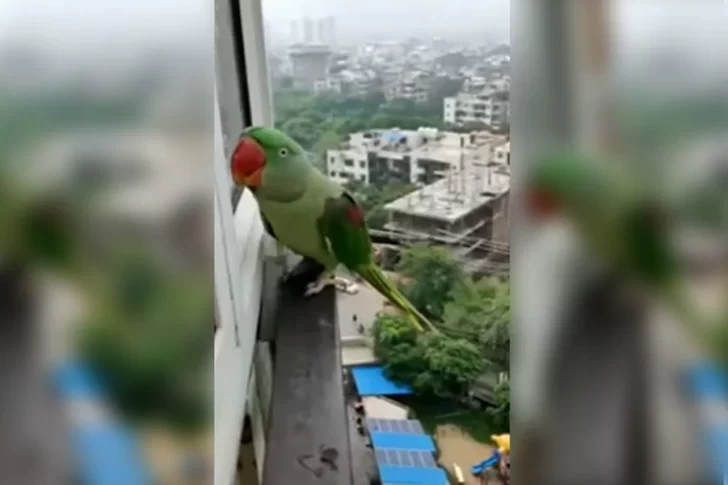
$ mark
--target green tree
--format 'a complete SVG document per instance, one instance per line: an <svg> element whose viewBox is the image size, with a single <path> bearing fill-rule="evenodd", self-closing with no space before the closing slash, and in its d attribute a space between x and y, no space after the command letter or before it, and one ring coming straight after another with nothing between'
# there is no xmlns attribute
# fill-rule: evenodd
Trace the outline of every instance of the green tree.
<svg viewBox="0 0 728 485"><path fill-rule="evenodd" d="M494 432L499 433L510 432L510 381L506 379L496 386L494 391L495 399L495 405L487 409L486 411L491 418Z"/></svg>
<svg viewBox="0 0 728 485"><path fill-rule="evenodd" d="M305 150L311 150L319 140L322 134L322 130L321 125L316 123L314 119L304 116L300 116L286 120L279 128L300 144Z"/></svg>
<svg viewBox="0 0 728 485"><path fill-rule="evenodd" d="M413 385L416 391L442 397L463 397L471 387L477 378L485 372L488 364L476 346L468 340L452 338L446 335L437 333L430 333L420 336L423 342L424 352L425 370L414 380Z"/></svg>
<svg viewBox="0 0 728 485"><path fill-rule="evenodd" d="M469 337L472 342L477 344L483 355L491 361L500 369L507 369L509 365L510 353L510 280L503 281L496 279L483 279L475 282L467 278L452 291L452 299L445 305L443 319L446 331L452 335Z"/></svg>
<svg viewBox="0 0 728 485"><path fill-rule="evenodd" d="M445 305L452 300L452 292L465 278L465 273L459 260L451 252L444 248L418 245L404 251L396 270L406 277L408 281L402 285L402 290L414 305L427 316L440 321L444 312Z"/></svg>
<svg viewBox="0 0 728 485"><path fill-rule="evenodd" d="M375 355L384 362L386 371L393 380L410 384L418 394L450 398L455 398L464 396L473 383L485 370L487 363L480 354L476 346L463 339L453 339L441 334L419 334L405 318L397 316L382 316L376 320L373 329Z"/></svg>
<svg viewBox="0 0 728 485"><path fill-rule="evenodd" d="M318 140L313 144L313 151L315 159L313 162L315 166L324 172L326 171L326 159L325 159L327 150L338 148L342 140L342 136L333 130L328 130L319 136Z"/></svg>
<svg viewBox="0 0 728 485"><path fill-rule="evenodd" d="M210 316L213 312L205 282L198 278L171 274L161 268L158 262L142 252L125 252L117 256L118 260L108 268L111 298L105 305L95 307L82 327L79 335L81 355L103 377L113 400L126 415L139 420L160 420L182 430L199 430L209 415L209 362L211 346ZM145 296L146 291L154 297Z"/></svg>
<svg viewBox="0 0 728 485"><path fill-rule="evenodd" d="M377 357L384 362L388 373L397 381L412 383L426 367L424 356L424 349L419 345L417 332L408 320L399 316L379 316L372 327L372 335L374 343L374 352Z"/></svg>

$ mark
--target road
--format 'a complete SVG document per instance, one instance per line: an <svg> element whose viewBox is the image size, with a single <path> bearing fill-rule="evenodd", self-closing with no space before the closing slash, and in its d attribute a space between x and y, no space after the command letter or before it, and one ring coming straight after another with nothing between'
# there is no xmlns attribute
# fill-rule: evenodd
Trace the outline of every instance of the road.
<svg viewBox="0 0 728 485"><path fill-rule="evenodd" d="M359 292L354 295L347 294L341 291L337 291L337 299L338 319L340 331L340 335L342 338L358 336L357 324L354 323L353 316L357 315L357 321L362 324L367 328L373 323L377 313L382 309L385 299L369 286L365 284L358 284L359 288ZM348 280L351 277L345 276Z"/></svg>

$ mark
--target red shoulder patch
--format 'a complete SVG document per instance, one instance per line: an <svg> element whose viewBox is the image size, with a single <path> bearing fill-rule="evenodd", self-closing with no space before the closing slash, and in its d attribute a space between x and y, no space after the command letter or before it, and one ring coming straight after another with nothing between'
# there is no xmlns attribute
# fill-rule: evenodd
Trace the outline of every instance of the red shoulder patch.
<svg viewBox="0 0 728 485"><path fill-rule="evenodd" d="M356 205L350 205L346 210L346 216L347 220L355 225L360 226L364 225L365 218L362 210Z"/></svg>

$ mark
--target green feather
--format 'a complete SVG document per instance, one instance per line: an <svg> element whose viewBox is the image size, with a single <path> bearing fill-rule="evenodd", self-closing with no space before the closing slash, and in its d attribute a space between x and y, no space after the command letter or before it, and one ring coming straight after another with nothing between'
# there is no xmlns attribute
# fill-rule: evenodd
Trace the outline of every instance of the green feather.
<svg viewBox="0 0 728 485"><path fill-rule="evenodd" d="M414 325L420 330L428 329L436 332L434 325L416 309L386 277L374 261L371 241L364 220L361 210L351 195L343 193L341 197L327 200L325 212L321 222L321 226L333 252L336 256L338 261L354 272L359 275L380 293L407 315ZM352 219L352 213L361 217Z"/></svg>

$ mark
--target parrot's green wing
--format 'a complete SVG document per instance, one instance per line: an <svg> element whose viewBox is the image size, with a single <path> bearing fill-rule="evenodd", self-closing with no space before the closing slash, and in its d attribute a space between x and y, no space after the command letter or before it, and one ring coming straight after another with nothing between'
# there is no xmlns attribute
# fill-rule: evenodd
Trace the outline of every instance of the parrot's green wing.
<svg viewBox="0 0 728 485"><path fill-rule="evenodd" d="M367 231L364 213L351 195L345 192L339 197L331 198L326 201L323 215L319 220L319 230L327 242L328 246L340 263L353 271L358 267L372 262L372 245Z"/></svg>
<svg viewBox="0 0 728 485"><path fill-rule="evenodd" d="M350 270L359 275L390 301L404 312L418 329L423 330L427 328L435 330L431 322L416 309L386 277L376 264L373 258L372 244L366 226L364 213L351 195L345 192L341 196L329 198L326 202L324 212L318 222L320 231L325 242L338 261Z"/></svg>

